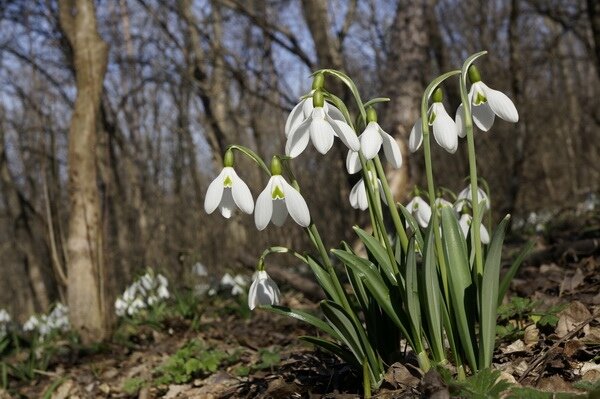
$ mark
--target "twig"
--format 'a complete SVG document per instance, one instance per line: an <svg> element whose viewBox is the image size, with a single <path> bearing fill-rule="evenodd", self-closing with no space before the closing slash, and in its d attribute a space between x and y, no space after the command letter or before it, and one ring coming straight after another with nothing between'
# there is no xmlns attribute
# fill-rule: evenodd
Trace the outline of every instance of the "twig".
<svg viewBox="0 0 600 399"><path fill-rule="evenodd" d="M536 358L525 371L518 380L519 383L523 381L527 376L531 372L547 358L549 354L561 344L577 335L584 327L590 323L595 319L600 316L600 310L597 310L592 316L581 323L574 330L567 334L554 344L547 350Z"/></svg>

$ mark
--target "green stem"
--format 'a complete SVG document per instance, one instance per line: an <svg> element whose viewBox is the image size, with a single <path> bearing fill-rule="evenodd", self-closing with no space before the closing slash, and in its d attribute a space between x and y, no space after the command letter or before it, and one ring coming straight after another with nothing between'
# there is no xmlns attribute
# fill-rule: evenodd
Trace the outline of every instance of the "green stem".
<svg viewBox="0 0 600 399"><path fill-rule="evenodd" d="M385 172L381 163L379 156L374 157L374 163L380 180L381 180L384 193L386 197L390 211L396 232L400 238L401 243L403 251L406 253L408 245L408 238L401 220L399 213L386 177Z"/></svg>

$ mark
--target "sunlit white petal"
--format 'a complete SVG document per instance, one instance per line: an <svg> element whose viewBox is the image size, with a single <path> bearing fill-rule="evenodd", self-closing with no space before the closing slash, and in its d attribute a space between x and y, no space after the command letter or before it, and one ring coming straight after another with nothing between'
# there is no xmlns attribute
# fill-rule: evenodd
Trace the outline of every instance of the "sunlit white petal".
<svg viewBox="0 0 600 399"><path fill-rule="evenodd" d="M422 119L418 118L413 127L410 134L408 143L410 152L416 152L420 147L423 141L422 126Z"/></svg>
<svg viewBox="0 0 600 399"><path fill-rule="evenodd" d="M369 160L374 158L378 153L381 147L383 140L379 131L379 125L375 122L370 122L365 129L361 135L360 140L361 150L364 156Z"/></svg>
<svg viewBox="0 0 600 399"><path fill-rule="evenodd" d="M265 229L271 219L273 211L273 201L271 195L271 182L273 178L272 176L266 187L257 198L255 210L255 223L258 230L262 230Z"/></svg>
<svg viewBox="0 0 600 399"><path fill-rule="evenodd" d="M455 118L455 122L456 124L458 137L463 138L466 136L466 131L464 121L464 107L462 103L461 103L457 109L456 111Z"/></svg>
<svg viewBox="0 0 600 399"><path fill-rule="evenodd" d="M252 214L254 207L254 201L252 197L251 193L248 187L244 181L238 177L237 173L231 168L232 186L231 188L233 199L238 208L244 212L248 214Z"/></svg>
<svg viewBox="0 0 600 399"><path fill-rule="evenodd" d="M362 168L360 161L359 153L354 151L350 150L346 158L346 167L349 174L354 174L360 171Z"/></svg>
<svg viewBox="0 0 600 399"><path fill-rule="evenodd" d="M312 120L309 118L305 120L294 129L291 132L286 143L285 151L286 155L295 158L304 151L308 144L310 138L309 133L310 128Z"/></svg>
<svg viewBox="0 0 600 399"><path fill-rule="evenodd" d="M385 156L387 160L391 163L393 167L397 169L401 167L402 163L402 155L399 147L397 142L391 135L387 133L380 129L381 136L383 140L383 147Z"/></svg>
<svg viewBox="0 0 600 399"><path fill-rule="evenodd" d="M308 227L310 223L310 213L306 202L302 196L297 190L284 180L282 178L283 182L283 189L285 196L285 204L290 215L294 221L298 224L303 227Z"/></svg>
<svg viewBox="0 0 600 399"><path fill-rule="evenodd" d="M432 111L435 115L435 118L433 122L433 129L434 137L437 143L448 152L452 153L456 152L458 145L457 129L453 119L447 113L442 103L437 102L432 105Z"/></svg>
<svg viewBox="0 0 600 399"><path fill-rule="evenodd" d="M342 112L336 107L335 106L331 104L325 103L324 106L326 112L328 116L334 120L344 122L345 124L345 119Z"/></svg>
<svg viewBox="0 0 600 399"><path fill-rule="evenodd" d="M336 134L340 139L347 147L353 151L360 151L360 142L358 138L353 130L348 124L343 121L336 120L328 116L326 120L330 123Z"/></svg>
<svg viewBox="0 0 600 399"><path fill-rule="evenodd" d="M331 125L325 121L325 113L322 107L318 107L313 109L310 126L310 137L313 144L317 150L322 154L327 153L332 147L334 140L334 131Z"/></svg>
<svg viewBox="0 0 600 399"><path fill-rule="evenodd" d="M220 204L223 193L224 185L224 181L226 172L224 169L210 184L207 191L204 204L205 210L207 214L211 214Z"/></svg>
<svg viewBox="0 0 600 399"><path fill-rule="evenodd" d="M303 122L305 118L303 112L303 106L306 99L299 102L292 110L289 115L286 121L284 130L286 139L292 131L301 123Z"/></svg>
<svg viewBox="0 0 600 399"><path fill-rule="evenodd" d="M481 88L485 94L488 103L493 112L498 116L504 120L515 123L518 122L519 118L518 112L514 104L510 98L500 91L489 88L485 83L481 82Z"/></svg>

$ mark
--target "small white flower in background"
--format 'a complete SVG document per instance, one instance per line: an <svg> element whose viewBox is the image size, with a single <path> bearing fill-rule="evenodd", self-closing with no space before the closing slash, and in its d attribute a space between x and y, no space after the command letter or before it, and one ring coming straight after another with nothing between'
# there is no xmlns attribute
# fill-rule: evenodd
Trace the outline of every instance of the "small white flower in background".
<svg viewBox="0 0 600 399"><path fill-rule="evenodd" d="M274 280L270 278L266 271L262 270L255 273L254 281L250 287L248 295L248 305L251 311L257 306L266 305L278 305L281 299L281 295L278 287Z"/></svg>
<svg viewBox="0 0 600 399"><path fill-rule="evenodd" d="M287 139L291 132L295 130L300 124L310 118L315 107L313 105L313 95L316 90L312 90L309 94L309 96L301 100L291 111L286 121L285 128L285 135ZM333 119L345 123L344 117L342 113L338 108L331 104L324 102L323 105L323 109L328 116Z"/></svg>
<svg viewBox="0 0 600 399"><path fill-rule="evenodd" d="M483 131L488 131L492 126L496 116L506 121L516 123L519 119L518 111L510 98L500 91L492 89L482 82L478 71L475 66L471 66L469 70L469 78L472 83L468 96L469 100L472 105L471 109L474 123L477 127ZM456 124L458 128L458 133L460 137L465 137L466 133L464 126L464 107L461 103L456 112Z"/></svg>
<svg viewBox="0 0 600 399"><path fill-rule="evenodd" d="M286 135L288 139L286 143L285 150L286 155L294 158L301 154L306 148L310 139L319 153L324 154L328 152L333 145L334 137L339 137L342 142L349 148L354 151L360 150L360 143L352 128L345 122L341 113L337 108L324 102L321 91L316 91L311 98L305 99L303 105L303 114L305 118L300 124L296 122L300 119L296 116L292 122L286 123ZM321 105L313 106L313 102ZM294 115L294 109L290 116ZM306 112L310 108L310 113ZM316 97L316 101L312 100Z"/></svg>
<svg viewBox="0 0 600 399"><path fill-rule="evenodd" d="M422 228L426 228L428 225L431 218L432 212L431 208L428 203L418 196L416 196L406 205L406 209L410 212L417 222Z"/></svg>
<svg viewBox="0 0 600 399"><path fill-rule="evenodd" d="M247 285L247 283L244 277L240 275L232 276L227 272L222 278L220 284L223 287L231 288L231 295L235 296L243 294Z"/></svg>
<svg viewBox="0 0 600 399"><path fill-rule="evenodd" d="M273 173L266 186L257 199L255 214L255 223L258 230L264 230L271 220L277 226L282 226L287 218L288 212L296 223L303 227L308 227L310 223L310 213L306 202L300 193L281 176L281 167L279 159L274 156L271 167Z"/></svg>
<svg viewBox="0 0 600 399"><path fill-rule="evenodd" d="M354 186L351 191L349 195L349 199L351 206L355 209L365 210L369 207L368 200L368 196L365 183L362 177ZM373 173L369 170L368 175L372 180L373 182L377 182L377 186L379 187L379 194L382 201L387 205L387 201L385 195L380 179L376 178Z"/></svg>
<svg viewBox="0 0 600 399"><path fill-rule="evenodd" d="M0 339L6 335L8 330L9 324L12 322L10 314L4 309L0 309Z"/></svg>
<svg viewBox="0 0 600 399"><path fill-rule="evenodd" d="M230 218L236 206L247 214L251 214L254 208L254 201L247 185L237 174L232 166L225 166L221 172L211 183L208 188L205 199L204 205L206 213L211 214L218 207L222 215L226 218Z"/></svg>
<svg viewBox="0 0 600 399"><path fill-rule="evenodd" d="M468 214L462 214L459 220L459 224L461 228L463 234L466 240L472 221L472 216ZM489 234L487 230L482 223L480 226L480 237L481 243L485 244L489 244L490 240Z"/></svg>
<svg viewBox="0 0 600 399"><path fill-rule="evenodd" d="M453 204L450 202L444 199L444 198L439 197L435 199L434 204L435 208L438 210L440 210L445 207L453 207Z"/></svg>
<svg viewBox="0 0 600 399"><path fill-rule="evenodd" d="M202 263L198 262L194 264L192 268L192 272L195 273L193 274L199 277L204 277L208 276L208 272L206 268Z"/></svg>
<svg viewBox="0 0 600 399"><path fill-rule="evenodd" d="M470 184L458 194L454 207L456 212L461 213L464 206L466 205L472 208L471 203L471 186ZM490 201L487 195L484 190L478 187L478 199L479 203L484 202L484 209L489 210L490 208Z"/></svg>
<svg viewBox="0 0 600 399"><path fill-rule="evenodd" d="M455 153L458 147L458 134L457 125L447 112L442 102L442 94L441 89L437 88L433 95L433 102L427 113L429 126L432 126L433 135L437 143L443 148L450 153ZM413 152L417 151L422 144L423 139L422 124L422 119L418 118L411 131L409 138L409 150Z"/></svg>
<svg viewBox="0 0 600 399"><path fill-rule="evenodd" d="M23 331L28 332L37 331L41 341L50 334L56 331L66 331L69 329L68 308L64 305L60 303L57 303L49 314L45 315L32 315L23 325Z"/></svg>
<svg viewBox="0 0 600 399"><path fill-rule="evenodd" d="M367 160L373 159L379 152L383 145L384 154L388 162L395 168L400 168L402 164L402 157L400 149L395 139L389 134L383 130L377 122L377 117L373 108L369 108L367 111L367 119L368 123L365 129L359 137L360 141L360 150Z"/></svg>
<svg viewBox="0 0 600 399"><path fill-rule="evenodd" d="M130 286L126 288L122 295L115 300L115 312L117 316L122 317L126 315L134 316L142 310L153 306L161 302L170 297L170 293L168 289L168 281L164 275L160 274L155 274L153 270L148 269L148 271L133 282Z"/></svg>

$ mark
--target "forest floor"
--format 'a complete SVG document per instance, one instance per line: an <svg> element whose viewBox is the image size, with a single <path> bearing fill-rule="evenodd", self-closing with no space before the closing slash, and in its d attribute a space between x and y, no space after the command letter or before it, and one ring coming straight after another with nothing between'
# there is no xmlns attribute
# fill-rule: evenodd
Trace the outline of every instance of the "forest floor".
<svg viewBox="0 0 600 399"><path fill-rule="evenodd" d="M153 323L125 323L120 327L112 341L93 349L75 349L66 342L68 350L58 351L44 370L37 370L34 378L9 381L8 390L0 390L0 398L189 398L360 398L362 378L351 368L338 359L298 340L299 336L316 334L313 329L297 321L263 311L249 312L242 299L213 297L209 303L198 303L195 318L169 317ZM501 378L514 384L500 396L517 398L600 397L600 378L600 220L597 216L590 218L564 218L548 232L536 235L536 249L512 282L511 290L499 312L499 344L494 355L494 368L501 371ZM409 352L402 361L391 365L380 390L373 394L376 398L449 397L481 397L471 391L467 385L457 383L435 370L422 376ZM318 306L300 294L283 288L285 306L317 312ZM524 243L523 235L512 235L508 247L518 248ZM4 362L26 361L21 353Z"/></svg>

